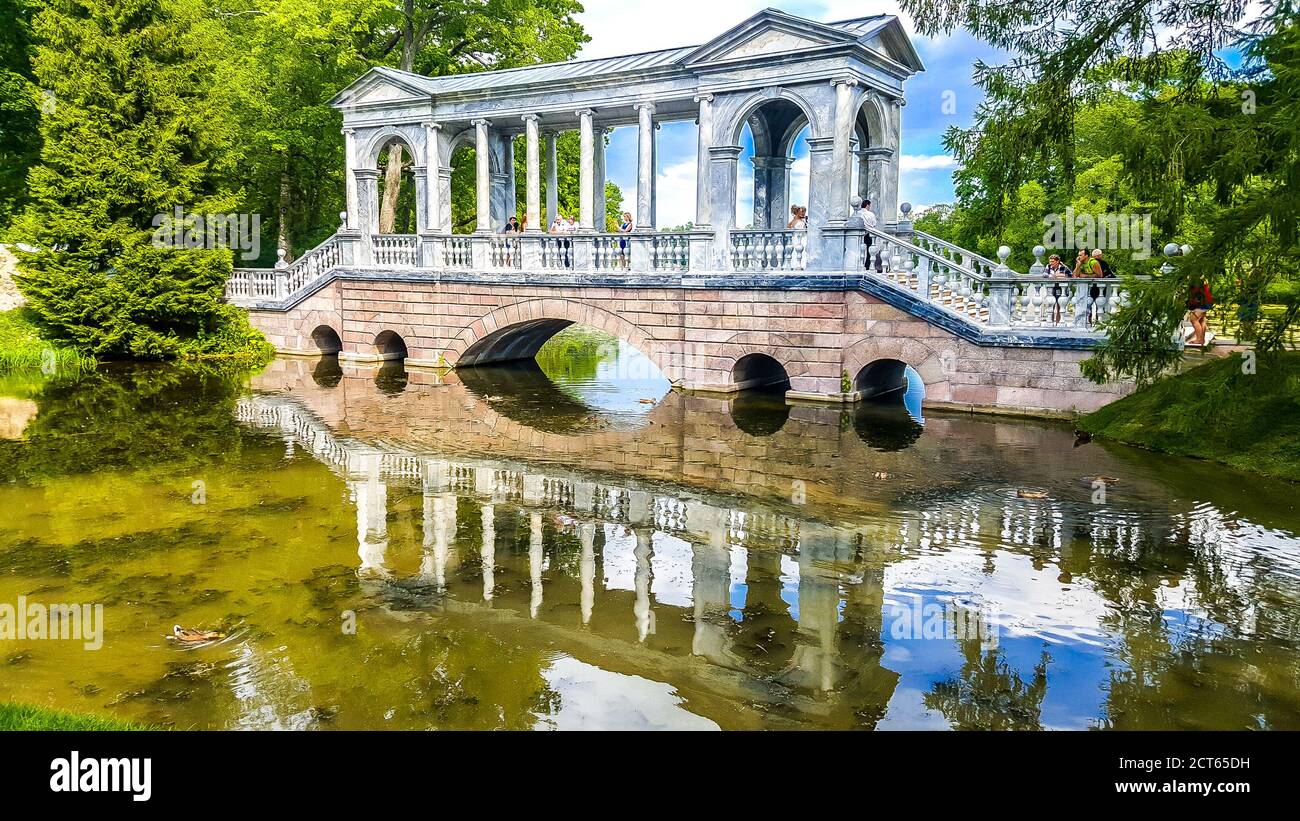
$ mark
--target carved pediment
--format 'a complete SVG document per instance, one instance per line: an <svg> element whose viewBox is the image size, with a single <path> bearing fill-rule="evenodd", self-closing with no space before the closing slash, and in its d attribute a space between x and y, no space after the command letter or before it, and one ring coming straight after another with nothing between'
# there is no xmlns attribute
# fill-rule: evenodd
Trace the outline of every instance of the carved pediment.
<svg viewBox="0 0 1300 821"><path fill-rule="evenodd" d="M851 34L808 20L774 10L767 10L757 14L725 33L696 49L683 60L686 64L748 58L757 56L798 52L830 45L852 43L855 39Z"/></svg>
<svg viewBox="0 0 1300 821"><path fill-rule="evenodd" d="M330 102L336 107L342 107L380 103L397 103L409 101L423 101L429 99L429 94L400 73L377 68L371 70L335 96Z"/></svg>

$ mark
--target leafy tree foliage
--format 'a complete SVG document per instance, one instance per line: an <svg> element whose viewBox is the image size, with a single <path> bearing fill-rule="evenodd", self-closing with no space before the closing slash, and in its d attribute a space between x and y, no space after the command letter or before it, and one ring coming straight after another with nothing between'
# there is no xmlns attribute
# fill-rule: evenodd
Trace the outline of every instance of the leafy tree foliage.
<svg viewBox="0 0 1300 821"><path fill-rule="evenodd" d="M1300 188L1300 27L1294 0L1270 0L1249 8L1244 0L1208 4L1199 0L1071 0L1048 7L1028 0L902 0L923 34L937 34L959 25L1014 55L1004 66L976 65L976 79L987 95L970 130L951 129L944 140L964 166L956 179L961 228L974 235L1000 235L1013 223L1022 185L1038 180L1053 203L1083 200L1090 207L1145 207L1153 216L1155 236L1177 237L1195 248L1170 275L1132 289L1132 300L1109 322L1109 340L1085 366L1085 374L1098 380L1132 377L1144 382L1164 373L1181 354L1170 342L1183 316L1189 286L1205 279L1221 307L1239 311L1244 332L1264 354L1278 350L1300 314L1295 284L1300 256L1296 225ZM1108 152L1089 158L1079 147L1097 143L1097 128L1109 129ZM1109 105L1133 111L1118 121L1102 115ZM1264 312L1265 300L1280 304Z"/></svg>
<svg viewBox="0 0 1300 821"><path fill-rule="evenodd" d="M219 37L198 0L50 0L35 18L34 30L40 42L33 61L37 83L52 92L55 105L42 113L42 160L31 172L28 204L15 233L36 250L21 253L18 283L51 336L99 356L153 358L182 356L263 355L267 347L239 311L220 302L231 267L230 251L158 247L152 242L155 215L171 213L176 206L199 214L231 211L235 201L220 185L221 174L227 173L233 129L212 90Z"/></svg>

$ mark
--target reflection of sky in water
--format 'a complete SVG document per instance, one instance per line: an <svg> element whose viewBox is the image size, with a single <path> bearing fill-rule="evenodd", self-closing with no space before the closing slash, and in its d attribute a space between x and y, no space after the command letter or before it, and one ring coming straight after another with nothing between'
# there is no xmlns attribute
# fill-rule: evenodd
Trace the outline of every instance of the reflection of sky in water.
<svg viewBox="0 0 1300 821"><path fill-rule="evenodd" d="M655 531L652 539L653 555L651 561L652 581L651 592L658 602L674 606L689 607L693 605L693 570L692 566L693 550L689 543L675 536Z"/></svg>
<svg viewBox="0 0 1300 821"><path fill-rule="evenodd" d="M559 708L555 712L538 718L536 729L576 730L720 730L715 722L692 713L682 706L683 700L671 685L636 676L610 672L568 656L561 656L541 672L549 687L559 695Z"/></svg>
<svg viewBox="0 0 1300 821"><path fill-rule="evenodd" d="M562 390L592 408L607 413L641 415L652 406L639 400L646 399L659 400L668 390L670 384L657 367L637 348L621 340L609 345L610 352L597 363L594 380L563 373L547 374Z"/></svg>
<svg viewBox="0 0 1300 821"><path fill-rule="evenodd" d="M907 381L907 388L903 397L903 404L908 413L916 422L924 424L925 420L922 413L922 403L925 393L923 380L919 374L910 364L905 367L905 377Z"/></svg>
<svg viewBox="0 0 1300 821"><path fill-rule="evenodd" d="M605 542L603 557L604 581L605 588L630 591L635 590L636 559L634 553L637 543L635 534L620 525L606 524L604 528Z"/></svg>
<svg viewBox="0 0 1300 821"><path fill-rule="evenodd" d="M743 610L746 603L748 587L746 581L748 570L747 551L742 547L732 547L729 551L729 601L731 608L729 615L733 620L738 622L743 621Z"/></svg>

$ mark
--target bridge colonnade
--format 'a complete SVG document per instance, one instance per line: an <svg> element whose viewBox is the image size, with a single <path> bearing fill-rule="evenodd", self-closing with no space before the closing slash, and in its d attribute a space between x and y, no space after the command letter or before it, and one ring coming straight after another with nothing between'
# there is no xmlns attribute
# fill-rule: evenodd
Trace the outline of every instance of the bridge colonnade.
<svg viewBox="0 0 1300 821"><path fill-rule="evenodd" d="M626 56L432 78L385 68L373 69L330 101L344 116L347 210L338 237L354 264L383 264L397 258L431 269L445 263L452 226L451 179L453 154L464 144L475 151L476 236L465 240L475 263L487 264L492 251L482 238L500 230L509 216L521 210L529 233L541 234L557 214L555 137L573 129L580 134L579 231L586 234L604 233L605 136L612 127L637 128L637 184L633 204L634 234L653 233L657 227L658 127L665 122L694 121L697 125L695 232L714 237L709 267L726 269L731 231L786 232L793 144L807 127L810 165L806 267L818 268L821 228L844 225L853 194L869 193L884 223L896 223L903 82L924 67L895 17L879 15L825 24L767 9L705 44ZM396 144L411 153L416 191L416 234L386 238L379 234L379 161L385 149ZM736 214L738 164L745 127L753 137L753 219ZM517 208L514 139L524 137L525 203ZM652 250L646 242L633 241L631 254L643 258ZM545 211L541 197L543 166L547 175Z"/></svg>

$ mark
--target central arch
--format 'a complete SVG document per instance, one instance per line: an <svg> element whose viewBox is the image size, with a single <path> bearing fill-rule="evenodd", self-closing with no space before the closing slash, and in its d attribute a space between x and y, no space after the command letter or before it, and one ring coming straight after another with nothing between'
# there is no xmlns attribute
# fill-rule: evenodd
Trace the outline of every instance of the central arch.
<svg viewBox="0 0 1300 821"><path fill-rule="evenodd" d="M642 328L614 313L591 304L561 299L534 299L515 303L495 309L462 330L447 352L446 360L456 368L531 359L546 341L569 325L580 324L611 334L637 348L671 381L676 381L676 370L669 351Z"/></svg>

